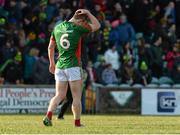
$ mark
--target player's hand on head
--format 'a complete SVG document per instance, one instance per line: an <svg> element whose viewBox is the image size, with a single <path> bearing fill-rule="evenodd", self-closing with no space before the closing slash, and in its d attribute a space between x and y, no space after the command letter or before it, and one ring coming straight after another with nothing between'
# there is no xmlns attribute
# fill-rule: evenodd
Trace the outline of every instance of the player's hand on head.
<svg viewBox="0 0 180 135"><path fill-rule="evenodd" d="M55 64L50 64L49 69L50 73L54 74L55 72Z"/></svg>
<svg viewBox="0 0 180 135"><path fill-rule="evenodd" d="M76 12L77 15L88 14L89 14L89 10L83 9L78 9Z"/></svg>

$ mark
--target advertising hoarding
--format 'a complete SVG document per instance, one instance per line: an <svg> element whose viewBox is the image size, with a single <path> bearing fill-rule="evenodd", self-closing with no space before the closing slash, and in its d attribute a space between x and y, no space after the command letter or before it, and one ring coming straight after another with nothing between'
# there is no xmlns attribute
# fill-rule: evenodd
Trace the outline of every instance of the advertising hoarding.
<svg viewBox="0 0 180 135"><path fill-rule="evenodd" d="M12 112L13 113L22 112L24 111L25 113L30 112L43 112L47 109L50 99L54 96L55 92L54 88L0 88L0 113Z"/></svg>
<svg viewBox="0 0 180 135"><path fill-rule="evenodd" d="M142 89L142 108L141 113L144 115L180 115L180 90L178 89Z"/></svg>
<svg viewBox="0 0 180 135"><path fill-rule="evenodd" d="M96 89L96 112L99 113L118 113L125 114L129 113L136 114L140 114L141 108L141 90L139 89L128 88L110 87L100 87Z"/></svg>

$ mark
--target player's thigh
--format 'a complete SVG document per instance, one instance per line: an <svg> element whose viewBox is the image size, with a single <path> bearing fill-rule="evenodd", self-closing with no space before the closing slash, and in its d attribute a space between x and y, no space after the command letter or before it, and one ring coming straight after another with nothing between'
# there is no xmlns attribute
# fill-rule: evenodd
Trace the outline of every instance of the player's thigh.
<svg viewBox="0 0 180 135"><path fill-rule="evenodd" d="M61 96L63 99L66 94L68 85L68 78L66 76L65 70L64 69L60 69L56 68L55 73L56 88L56 96Z"/></svg>
<svg viewBox="0 0 180 135"><path fill-rule="evenodd" d="M67 92L68 82L69 81L56 81L56 95L63 97L65 97Z"/></svg>
<svg viewBox="0 0 180 135"><path fill-rule="evenodd" d="M73 99L80 98L81 98L82 90L82 80L77 80L75 81L71 81L69 82L70 86Z"/></svg>

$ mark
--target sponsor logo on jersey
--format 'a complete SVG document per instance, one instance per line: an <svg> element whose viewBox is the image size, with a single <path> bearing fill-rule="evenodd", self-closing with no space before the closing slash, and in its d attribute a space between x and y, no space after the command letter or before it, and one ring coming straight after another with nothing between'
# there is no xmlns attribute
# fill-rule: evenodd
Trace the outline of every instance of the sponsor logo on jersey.
<svg viewBox="0 0 180 135"><path fill-rule="evenodd" d="M67 33L73 33L74 30L67 30L67 28L65 27L60 28L56 27L56 32Z"/></svg>

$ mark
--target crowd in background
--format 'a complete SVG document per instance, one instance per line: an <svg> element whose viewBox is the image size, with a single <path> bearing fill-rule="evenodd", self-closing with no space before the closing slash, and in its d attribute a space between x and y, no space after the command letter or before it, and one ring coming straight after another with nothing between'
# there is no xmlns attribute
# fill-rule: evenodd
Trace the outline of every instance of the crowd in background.
<svg viewBox="0 0 180 135"><path fill-rule="evenodd" d="M177 31L177 14L175 1L167 0L0 0L0 84L54 84L54 77L48 71L49 64L47 50L50 36L54 26L59 23L70 18L74 12L79 8L87 8L97 17L101 24L101 28L98 32L89 34L83 37L83 45L84 47L82 59L88 74L88 85L94 82L105 85L110 84L130 84L128 85L139 84L146 85L150 83L155 79L159 79L165 76L172 84L176 83L180 83L180 45L179 34Z"/></svg>

